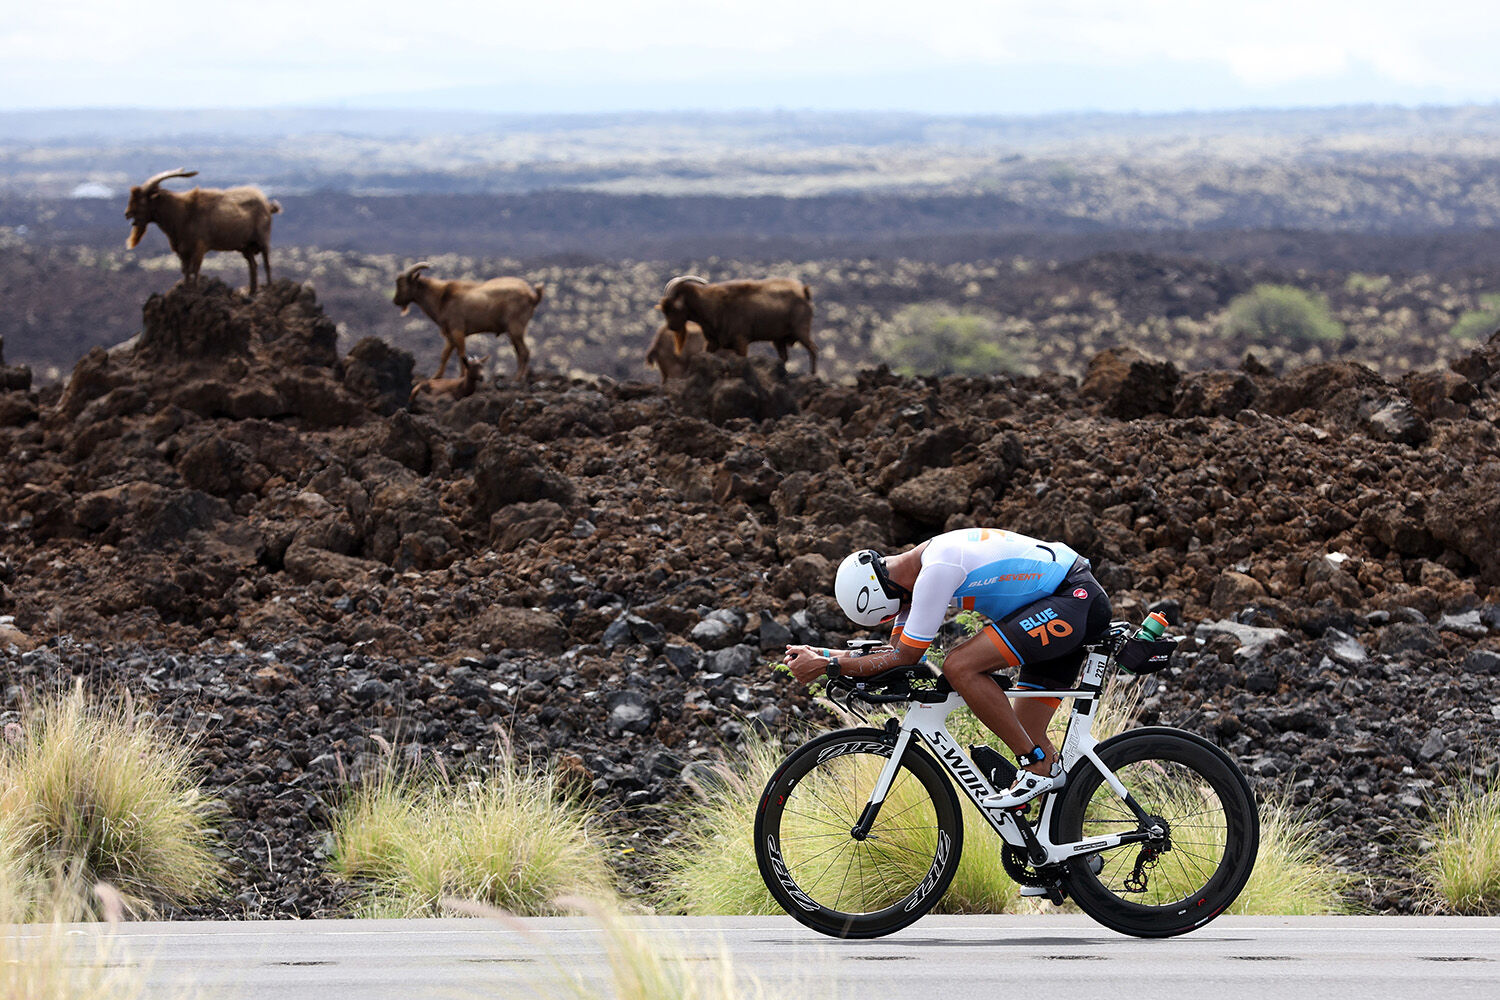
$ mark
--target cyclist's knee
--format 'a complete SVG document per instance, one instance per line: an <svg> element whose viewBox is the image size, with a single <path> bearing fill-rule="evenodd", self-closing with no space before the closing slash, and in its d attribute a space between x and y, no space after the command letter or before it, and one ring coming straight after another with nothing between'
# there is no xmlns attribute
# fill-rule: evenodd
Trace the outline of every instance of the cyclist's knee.
<svg viewBox="0 0 1500 1000"><path fill-rule="evenodd" d="M980 641L983 637L973 637L949 652L944 659L941 672L952 682L956 676L961 680L1000 669L1005 665L989 643Z"/></svg>

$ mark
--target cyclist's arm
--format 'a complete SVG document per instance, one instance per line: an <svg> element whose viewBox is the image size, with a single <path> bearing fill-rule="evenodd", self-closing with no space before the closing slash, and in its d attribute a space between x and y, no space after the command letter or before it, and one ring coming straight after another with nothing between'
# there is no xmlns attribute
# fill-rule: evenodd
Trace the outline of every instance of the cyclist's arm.
<svg viewBox="0 0 1500 1000"><path fill-rule="evenodd" d="M886 647L862 656L848 650L832 651L831 660L839 666L839 675L849 677L869 677L898 667L916 663L921 659L922 653L898 645L894 647Z"/></svg>

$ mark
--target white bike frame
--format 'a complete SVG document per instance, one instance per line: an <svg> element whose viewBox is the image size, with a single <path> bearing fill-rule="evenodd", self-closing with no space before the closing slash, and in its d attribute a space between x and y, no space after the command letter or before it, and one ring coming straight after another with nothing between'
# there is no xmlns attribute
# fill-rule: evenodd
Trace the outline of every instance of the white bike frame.
<svg viewBox="0 0 1500 1000"><path fill-rule="evenodd" d="M946 728L947 717L966 702L954 691L943 702L929 703L911 701L901 724L895 747L873 790L865 814L870 815L883 804L913 736L921 739L995 832L1009 844L1030 855L1030 846L1012 810L983 807L982 799L999 791L977 770ZM1109 663L1108 655L1091 649L1083 665L1080 689L1052 690L1006 690L1010 698L1071 698L1072 708L1061 752L1064 769L1071 774L1082 759L1091 762L1109 786L1138 817L1145 818L1123 784L1098 756L1093 728ZM1067 787L1047 794L1032 832L1045 854L1045 859L1030 858L1033 865L1060 863L1075 856L1093 854L1127 843L1145 839L1141 831L1107 835L1078 842L1055 844L1049 837L1054 811Z"/></svg>

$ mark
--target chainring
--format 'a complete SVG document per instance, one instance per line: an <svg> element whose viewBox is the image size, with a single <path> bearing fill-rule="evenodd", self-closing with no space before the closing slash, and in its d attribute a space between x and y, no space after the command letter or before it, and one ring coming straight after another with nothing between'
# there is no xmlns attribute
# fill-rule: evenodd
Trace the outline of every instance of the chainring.
<svg viewBox="0 0 1500 1000"><path fill-rule="evenodd" d="M1007 873L1017 884L1044 888L1053 886L1060 880L1063 874L1062 865L1049 865L1038 868L1033 866L1028 862L1026 852L1022 849L1007 843L1002 850L1002 864Z"/></svg>

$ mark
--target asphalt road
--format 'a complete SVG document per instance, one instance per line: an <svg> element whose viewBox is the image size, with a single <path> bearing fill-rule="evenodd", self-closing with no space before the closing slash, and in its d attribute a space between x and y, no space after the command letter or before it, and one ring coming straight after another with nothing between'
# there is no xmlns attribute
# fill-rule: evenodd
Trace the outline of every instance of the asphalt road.
<svg viewBox="0 0 1500 1000"><path fill-rule="evenodd" d="M1174 998L1201 995L1217 1000L1342 1000L1500 998L1500 918L1313 917L1307 918L1225 917L1188 936L1152 941L1119 936L1078 915L928 917L895 936L872 941L839 941L822 937L785 918L629 918L625 923L648 940L672 947L705 972L727 950L737 975L759 979L771 997L909 997L987 1000L1008 996ZM564 977L578 974L595 983L607 982L608 956L599 926L585 918L532 918L507 926L484 920L141 923L121 928L125 961L140 963L150 1000L196 996L208 1000L388 1000L578 996L563 986Z"/></svg>

